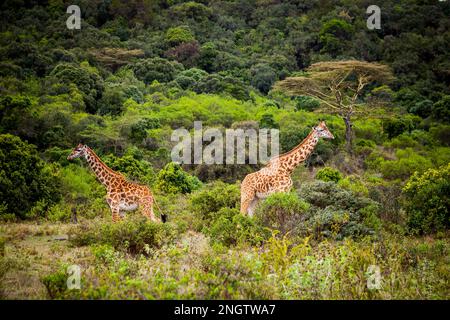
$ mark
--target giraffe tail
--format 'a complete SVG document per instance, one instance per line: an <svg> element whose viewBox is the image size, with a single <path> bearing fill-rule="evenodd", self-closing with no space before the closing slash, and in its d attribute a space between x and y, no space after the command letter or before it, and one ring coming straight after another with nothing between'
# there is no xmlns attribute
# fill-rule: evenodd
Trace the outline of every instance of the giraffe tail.
<svg viewBox="0 0 450 320"><path fill-rule="evenodd" d="M153 200L160 213L161 219L161 220L164 224L167 220L167 215L163 213L162 212L162 211L156 201L156 199L157 198L153 197Z"/></svg>

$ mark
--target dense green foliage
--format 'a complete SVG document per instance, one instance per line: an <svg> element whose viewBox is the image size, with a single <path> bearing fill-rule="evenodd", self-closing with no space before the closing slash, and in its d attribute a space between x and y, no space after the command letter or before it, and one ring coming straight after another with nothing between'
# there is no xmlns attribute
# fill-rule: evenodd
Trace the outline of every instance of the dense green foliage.
<svg viewBox="0 0 450 320"><path fill-rule="evenodd" d="M337 170L330 167L326 167L319 170L316 175L316 179L321 180L327 182L334 181L332 182L338 183L342 178L342 177L341 173Z"/></svg>
<svg viewBox="0 0 450 320"><path fill-rule="evenodd" d="M201 186L200 180L196 177L190 175L183 170L180 165L175 163L171 162L164 167L158 174L157 178L156 187L160 190L167 193L189 193L197 189Z"/></svg>
<svg viewBox="0 0 450 320"><path fill-rule="evenodd" d="M148 223L145 217L133 217L125 221L118 223L93 223L87 226L87 230L75 230L71 238L71 242L76 245L102 244L103 245L107 244L117 249L134 254L150 254L151 247L157 247L173 239L175 230L168 224L164 224Z"/></svg>
<svg viewBox="0 0 450 320"><path fill-rule="evenodd" d="M267 198L258 208L256 213L258 220L260 220L262 224L274 230L278 230L283 234L290 232L295 232L297 227L303 223L305 211L309 208L309 204L300 200L296 194L292 193L274 193Z"/></svg>
<svg viewBox="0 0 450 320"><path fill-rule="evenodd" d="M449 265L450 61L450 1L382 0L382 29L370 31L366 25L368 1L308 1L150 0L34 1L7 1L1 2L0 59L0 296L42 298L42 292L52 298L115 299L119 298L288 299L448 299ZM202 121L203 128L231 129L279 129L280 152L287 152L300 143L321 118L336 138L320 141L309 158L292 174L293 192L272 195L258 204L254 218L240 214L240 183L246 174L260 169L262 164L252 165L181 165L171 162L172 130L183 128L193 133L194 121ZM301 94L289 96L274 89L274 84L289 77L310 77L306 69L315 63L335 62L341 60L362 61L386 65L395 77L388 83L373 81L363 87L354 103L365 112L352 112L353 149L345 150L346 126L341 116L325 108L321 100ZM71 149L81 142L93 149L105 163L131 181L149 185L160 207L155 207L156 214L168 214L167 224L154 224L135 214L127 214L124 221L113 225L105 198L105 190L82 159L67 161ZM75 260L86 269L82 291L64 289L65 264ZM67 5L79 4L82 14L81 30L66 29ZM383 276L382 289L367 289L367 270L370 265L380 266ZM33 264L32 280L25 285L16 285ZM51 242L53 234L70 234L69 241ZM42 283L41 288L28 292L20 291L29 284ZM349 89L342 92L350 97L355 94ZM76 214L78 225L71 225Z"/></svg>
<svg viewBox="0 0 450 320"><path fill-rule="evenodd" d="M18 137L8 134L0 135L0 197L2 202L0 205L0 215L14 214L22 218L26 217L32 207L39 202L50 204L58 201L60 196L58 187L59 182L53 167L44 163L39 157L36 151L35 147L23 141Z"/></svg>
<svg viewBox="0 0 450 320"><path fill-rule="evenodd" d="M409 217L408 225L414 230L427 233L439 231L443 231L449 228L450 220L450 163L437 169L430 169L422 174L416 172L407 182L403 190L406 194L408 199L407 206Z"/></svg>

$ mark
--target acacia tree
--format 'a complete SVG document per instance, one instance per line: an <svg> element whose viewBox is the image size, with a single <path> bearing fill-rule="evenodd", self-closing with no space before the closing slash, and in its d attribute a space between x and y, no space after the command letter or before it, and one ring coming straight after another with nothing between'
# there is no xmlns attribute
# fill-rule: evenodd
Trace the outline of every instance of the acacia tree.
<svg viewBox="0 0 450 320"><path fill-rule="evenodd" d="M352 151L353 132L351 119L354 114L368 112L362 108L363 104L360 101L364 88L369 84L376 82L382 84L390 82L394 77L388 66L381 64L355 60L347 60L345 61L335 61L319 62L311 65L303 76L290 77L276 83L273 89L285 92L291 95L304 95L313 97L322 102L322 107L318 110L321 112L332 113L340 115L345 122L346 134L346 147L348 152Z"/></svg>

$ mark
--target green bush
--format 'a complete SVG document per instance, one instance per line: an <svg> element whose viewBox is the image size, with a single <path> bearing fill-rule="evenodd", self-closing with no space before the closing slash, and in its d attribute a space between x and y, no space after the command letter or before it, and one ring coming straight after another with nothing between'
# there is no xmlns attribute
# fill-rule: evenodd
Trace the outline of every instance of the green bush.
<svg viewBox="0 0 450 320"><path fill-rule="evenodd" d="M434 144L434 139L431 134L425 131L421 130L413 130L412 132L404 133L397 136L390 141L384 143L384 146L392 148L407 148L409 147L419 149L423 146L430 146Z"/></svg>
<svg viewBox="0 0 450 320"><path fill-rule="evenodd" d="M207 185L197 192L193 194L190 203L192 211L200 215L202 219L210 220L213 214L223 208L228 208L233 209L238 208L240 201L240 193L239 188L235 185L229 184L220 181Z"/></svg>
<svg viewBox="0 0 450 320"><path fill-rule="evenodd" d="M254 245L260 244L270 236L270 232L259 224L257 224L255 220L247 216L242 215L238 209L225 207L212 214L212 222L210 227L203 230L210 236L212 241L221 243L228 246L244 243L248 243Z"/></svg>
<svg viewBox="0 0 450 320"><path fill-rule="evenodd" d="M329 167L325 167L321 169L316 173L316 179L321 180L326 182L330 182L331 181L337 183L342 179L342 176L339 170Z"/></svg>
<svg viewBox="0 0 450 320"><path fill-rule="evenodd" d="M13 133L20 129L23 125L22 123L24 119L26 119L25 115L29 113L29 109L31 105L31 101L30 97L21 95L3 95L0 98L0 132L11 132Z"/></svg>
<svg viewBox="0 0 450 320"><path fill-rule="evenodd" d="M320 43L323 45L322 52L330 54L333 57L335 57L341 53L344 49L347 42L352 36L354 32L353 26L345 20L334 18L330 20L323 23L319 35Z"/></svg>
<svg viewBox="0 0 450 320"><path fill-rule="evenodd" d="M69 222L71 218L72 215L70 206L63 201L61 202L56 204L49 207L46 211L46 218L51 221L54 222L60 221L63 222Z"/></svg>
<svg viewBox="0 0 450 320"><path fill-rule="evenodd" d="M171 162L161 169L157 176L156 187L160 190L164 192L171 193L190 193L196 189L200 188L201 184L200 180L196 177L190 175L183 170L179 164Z"/></svg>
<svg viewBox="0 0 450 320"><path fill-rule="evenodd" d="M139 160L132 156L134 155L125 155L122 157L117 157L112 154L107 155L109 156L104 157L104 161L109 167L126 175L126 177L132 181L138 182L142 184L152 184L155 180L155 174L150 163L144 160Z"/></svg>
<svg viewBox="0 0 450 320"><path fill-rule="evenodd" d="M267 128L271 129L273 128L277 129L279 128L279 124L274 120L273 114L269 113L265 113L267 114L263 114L259 122L259 127L262 128Z"/></svg>
<svg viewBox="0 0 450 320"><path fill-rule="evenodd" d="M333 182L326 182L318 181L313 183L305 184L299 192L300 197L311 205L304 215L304 223L298 227L297 232L302 235L312 235L317 238L326 237L330 237L338 239L345 237L358 237L373 234L380 226L380 220L378 216L379 206L377 203L370 199L341 188Z"/></svg>
<svg viewBox="0 0 450 320"><path fill-rule="evenodd" d="M352 192L359 195L368 196L369 191L367 187L359 175L350 175L340 180L339 179L338 185L344 189L350 190Z"/></svg>
<svg viewBox="0 0 450 320"><path fill-rule="evenodd" d="M142 59L134 64L131 67L135 74L138 79L141 80L147 84L151 84L155 80L159 82L168 82L173 80L177 74L185 68L179 63L174 61L170 61L159 57L154 57L156 58Z"/></svg>
<svg viewBox="0 0 450 320"><path fill-rule="evenodd" d="M430 133L434 139L438 141L441 144L446 146L450 146L450 125L438 125L440 126L431 127L430 129Z"/></svg>
<svg viewBox="0 0 450 320"><path fill-rule="evenodd" d="M0 198L6 207L2 210L5 213L11 213L21 218L26 218L29 211L38 201L44 201L49 204L56 203L60 198L60 182L57 176L57 172L56 167L46 165L39 157L34 146L23 141L18 137L8 134L4 135L0 135Z"/></svg>
<svg viewBox="0 0 450 320"><path fill-rule="evenodd" d="M412 232L426 233L430 233L447 230L450 225L450 163L437 169L430 169L421 174L417 172L410 178L402 190L408 199L405 205L408 215L408 225Z"/></svg>
<svg viewBox="0 0 450 320"><path fill-rule="evenodd" d="M125 94L121 88L116 86L107 86L105 89L101 99L99 100L98 105L98 113L101 115L108 115L117 116L123 113L124 109Z"/></svg>
<svg viewBox="0 0 450 320"><path fill-rule="evenodd" d="M142 119L130 126L130 131L128 135L129 138L135 143L142 143L145 138L147 138L147 130L152 129L160 128L160 122L158 118L151 118L147 117L147 118Z"/></svg>
<svg viewBox="0 0 450 320"><path fill-rule="evenodd" d="M417 125L418 119L410 116L411 117L393 118L384 119L382 123L383 129L383 131L387 134L389 139L390 139L399 135L405 132L410 132L414 129L415 129Z"/></svg>
<svg viewBox="0 0 450 320"><path fill-rule="evenodd" d="M439 121L446 122L447 124L449 120L450 122L450 95L444 95L441 100L440 100L433 105L433 109L432 114L433 118Z"/></svg>
<svg viewBox="0 0 450 320"><path fill-rule="evenodd" d="M307 96L295 96L297 97L293 97L293 98L295 102L295 108L298 110L314 111L315 109L319 108L320 104L320 101L311 97Z"/></svg>
<svg viewBox="0 0 450 320"><path fill-rule="evenodd" d="M191 31L190 31L188 26L179 26L181 27L177 27L169 28L166 33L166 40L168 41L170 45L175 45L186 42L190 42L194 40L195 40L194 36Z"/></svg>
<svg viewBox="0 0 450 320"><path fill-rule="evenodd" d="M98 101L102 96L104 89L103 80L98 71L95 67L91 67L87 61L85 61L78 65L67 63L60 63L51 71L49 80L55 85L48 87L51 89L57 88L62 84L69 86L74 83L82 93L83 98L87 111L91 113L95 113L99 106Z"/></svg>
<svg viewBox="0 0 450 320"><path fill-rule="evenodd" d="M50 299L60 299L65 298L68 290L67 285L67 280L68 276L64 267L59 270L42 277L41 280L42 284L45 286L48 295Z"/></svg>
<svg viewBox="0 0 450 320"><path fill-rule="evenodd" d="M384 177L388 179L406 179L416 171L421 172L433 166L431 160L419 154L410 148L403 149L405 150L400 149L396 151L397 160L382 161L380 166L380 170Z"/></svg>
<svg viewBox="0 0 450 320"><path fill-rule="evenodd" d="M85 168L76 164L72 163L60 170L61 184L61 192L64 196L64 200L53 206L48 207L37 206L33 207L36 216L42 216L44 211L49 220L54 221L69 221L72 216L72 210L76 211L77 217L81 217L92 218L96 216L102 216L106 213L110 212L105 200L106 190L96 179L94 175Z"/></svg>
<svg viewBox="0 0 450 320"><path fill-rule="evenodd" d="M269 65L264 63L260 63L255 65L250 69L251 79L251 85L263 93L267 94L274 83L278 78L276 71Z"/></svg>
<svg viewBox="0 0 450 320"><path fill-rule="evenodd" d="M269 228L278 230L283 234L294 231L298 225L303 222L305 212L309 207L309 205L303 201L294 193L276 193L272 194L259 204L256 209L256 217L263 225Z"/></svg>
<svg viewBox="0 0 450 320"><path fill-rule="evenodd" d="M174 239L175 235L175 230L172 225L168 224L156 223L151 222L145 217L138 215L134 216L130 215L121 221L117 223L100 221L88 222L73 228L70 233L70 242L74 245L79 246L83 246L95 244L102 244L109 245L119 250L133 254L141 254L148 255L152 248L158 248Z"/></svg>

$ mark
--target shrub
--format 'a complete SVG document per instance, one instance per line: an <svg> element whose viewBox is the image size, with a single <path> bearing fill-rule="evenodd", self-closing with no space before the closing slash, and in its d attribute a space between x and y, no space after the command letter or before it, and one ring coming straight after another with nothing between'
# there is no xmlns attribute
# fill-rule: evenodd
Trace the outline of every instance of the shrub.
<svg viewBox="0 0 450 320"><path fill-rule="evenodd" d="M203 70L195 68L190 68L192 69L188 69L181 72L176 76L175 81L179 86L185 90L188 89L192 90L197 84L200 81L204 79L204 78L208 76L207 72Z"/></svg>
<svg viewBox="0 0 450 320"><path fill-rule="evenodd" d="M142 184L152 184L155 180L155 174L150 163L144 160L139 160L131 155L125 155L122 157L117 157L112 154L110 154L104 158L105 163L111 168L125 174L127 178L133 181L136 181Z"/></svg>
<svg viewBox="0 0 450 320"><path fill-rule="evenodd" d="M129 126L129 130L126 134L131 141L137 144L142 143L143 143L144 139L147 138L147 130L160 128L161 126L159 118L154 118L146 117L136 122Z"/></svg>
<svg viewBox="0 0 450 320"><path fill-rule="evenodd" d="M351 192L365 196L368 196L369 191L368 190L368 189L359 176L355 175L350 175L338 181L338 185L344 189L350 190Z"/></svg>
<svg viewBox="0 0 450 320"><path fill-rule="evenodd" d="M380 227L380 221L378 217L378 213L379 207L377 203L363 196L360 196L348 190L343 189L333 182L326 182L318 181L303 186L299 193L300 197L311 205L305 214L304 222L297 231L299 234L308 235L312 235L317 238L326 237L332 237L338 239L345 237L358 237L371 234Z"/></svg>
<svg viewBox="0 0 450 320"><path fill-rule="evenodd" d="M39 157L34 146L23 141L18 137L8 134L4 135L0 135L0 199L7 207L2 211L14 214L21 218L25 218L29 210L39 201L44 201L49 204L57 202L60 198L59 187L60 183L56 173L56 167L46 165Z"/></svg>
<svg viewBox="0 0 450 320"><path fill-rule="evenodd" d="M267 113L262 115L260 120L259 123L259 127L262 128L273 128L278 129L279 127L278 123L274 120L273 114L269 113Z"/></svg>
<svg viewBox="0 0 450 320"><path fill-rule="evenodd" d="M50 207L46 210L46 218L51 221L54 222L60 221L63 222L69 222L71 217L71 213L70 206L64 202L63 201L61 202L56 204Z"/></svg>
<svg viewBox="0 0 450 320"><path fill-rule="evenodd" d="M403 189L403 191L407 198L406 207L408 215L408 225L412 232L431 233L448 229L450 225L450 163L437 169L430 169L421 174L417 172L410 178Z"/></svg>
<svg viewBox="0 0 450 320"><path fill-rule="evenodd" d="M172 61L157 57L153 58L145 59L140 60L133 65L132 68L135 74L138 79L143 81L147 84L151 84L155 80L159 82L168 82L174 79L177 73L183 70L184 68L180 63Z"/></svg>
<svg viewBox="0 0 450 320"><path fill-rule="evenodd" d="M391 222L400 225L405 225L405 220L404 211L401 206L402 196L402 181L387 181L378 177L369 177L368 181L369 181L368 187L369 197L380 205L379 217L385 222Z"/></svg>
<svg viewBox="0 0 450 320"><path fill-rule="evenodd" d="M31 105L31 101L30 97L21 95L13 96L3 94L0 98L0 132L17 132L19 128L23 126L22 123L24 119L26 114L28 114Z"/></svg>
<svg viewBox="0 0 450 320"><path fill-rule="evenodd" d="M292 231L301 223L304 218L304 214L309 207L309 205L303 201L294 193L274 193L265 199L256 209L256 216L262 223L264 225L270 228L278 230L283 234Z"/></svg>
<svg viewBox="0 0 450 320"><path fill-rule="evenodd" d="M430 133L433 137L436 140L443 145L448 146L450 146L450 126L448 125L438 125L440 126L431 127L430 129Z"/></svg>
<svg viewBox="0 0 450 320"><path fill-rule="evenodd" d="M224 207L217 212L212 214L212 222L210 227L204 229L205 233L211 236L211 240L214 242L218 242L228 246L243 243L248 243L255 245L262 243L270 234L267 230L255 222L255 220L247 216L242 215L238 209Z"/></svg>
<svg viewBox="0 0 450 320"><path fill-rule="evenodd" d="M98 113L101 115L108 115L117 116L123 113L124 109L125 96L123 91L120 87L114 86L115 87L107 86L101 98L98 103Z"/></svg>
<svg viewBox="0 0 450 320"><path fill-rule="evenodd" d="M156 187L160 190L164 192L171 193L190 193L196 189L200 188L201 184L200 180L196 177L190 175L183 170L179 164L171 162L164 167L158 174L156 183Z"/></svg>
<svg viewBox="0 0 450 320"><path fill-rule="evenodd" d="M321 180L326 182L330 182L331 181L336 183L340 181L342 178L342 176L339 170L330 167L326 167L319 170L316 175L316 179Z"/></svg>
<svg viewBox="0 0 450 320"><path fill-rule="evenodd" d="M101 98L104 90L103 80L95 67L91 67L88 62L84 61L78 66L73 64L65 63L58 64L50 73L50 81L56 85L64 84L68 86L74 83L82 93L84 102L87 108L87 112L94 113L98 110L98 105L97 101Z"/></svg>
<svg viewBox="0 0 450 320"><path fill-rule="evenodd" d="M450 121L450 95L444 95L441 100L440 100L433 105L433 108L432 115L434 119L444 122L446 122Z"/></svg>
<svg viewBox="0 0 450 320"><path fill-rule="evenodd" d="M390 139L399 135L405 132L411 132L417 125L417 121L421 121L416 118L409 116L410 117L394 118L384 119L382 123L383 129L384 132L387 133L389 139Z"/></svg>
<svg viewBox="0 0 450 320"><path fill-rule="evenodd" d="M425 131L421 130L414 130L409 133L403 133L397 136L390 141L383 144L386 146L392 148L406 148L410 147L414 148L419 149L423 146L431 145L435 142L431 134Z"/></svg>
<svg viewBox="0 0 450 320"><path fill-rule="evenodd" d="M223 208L229 208L231 209L238 208L240 201L240 195L239 188L235 185L227 184L219 181L209 185L194 194L191 199L191 207L194 212L200 214L201 217L206 220L211 219L212 214Z"/></svg>
<svg viewBox="0 0 450 320"><path fill-rule="evenodd" d="M419 101L409 108L408 107L408 112L419 116L423 118L424 118L428 117L431 113L433 106L433 102L429 100L425 100Z"/></svg>
<svg viewBox="0 0 450 320"><path fill-rule="evenodd" d="M100 198L105 195L104 188L98 181L97 183L95 176L88 171L87 169L82 167L75 164L70 164L66 167L62 168L60 172L61 178L61 190L66 196L72 200L81 199L96 198Z"/></svg>
<svg viewBox="0 0 450 320"><path fill-rule="evenodd" d="M384 177L388 179L406 179L416 171L421 172L433 166L431 160L420 155L411 148L407 148L403 150L399 149L396 153L397 159L395 160L382 161L380 165L380 170Z"/></svg>
<svg viewBox="0 0 450 320"><path fill-rule="evenodd" d="M42 277L41 280L42 284L46 287L47 292L50 299L61 299L66 296L67 288L67 276L65 268L61 268L61 269L57 271Z"/></svg>
<svg viewBox="0 0 450 320"><path fill-rule="evenodd" d="M260 63L251 67L250 71L251 77L251 85L263 93L267 94L275 81L278 79L276 72L269 64Z"/></svg>
<svg viewBox="0 0 450 320"><path fill-rule="evenodd" d="M195 40L194 36L191 31L190 31L188 26L181 26L177 27L169 28L166 33L166 40L172 45L177 45L181 43L190 42L194 40Z"/></svg>
<svg viewBox="0 0 450 320"><path fill-rule="evenodd" d="M295 108L298 110L314 111L316 109L320 106L320 102L318 100L308 96L297 96L292 98L295 100Z"/></svg>
<svg viewBox="0 0 450 320"><path fill-rule="evenodd" d="M82 216L87 218L91 218L104 215L109 209L105 200L106 189L95 179L97 178L85 168L75 164L70 164L60 170L61 182L61 191L64 196L64 200L57 204L48 208L35 206L32 210L35 210L35 215L43 215L38 212L46 212L47 218L53 221L69 221L72 216L72 212L75 211L78 217Z"/></svg>
<svg viewBox="0 0 450 320"><path fill-rule="evenodd" d="M96 244L102 244L109 245L118 250L124 251L133 254L149 254L150 248L158 248L174 239L175 235L175 230L170 224L154 223L149 221L146 217L129 215L123 220L117 223L100 221L90 222L86 224L77 226L70 231L70 239L71 243L77 246L82 246Z"/></svg>

